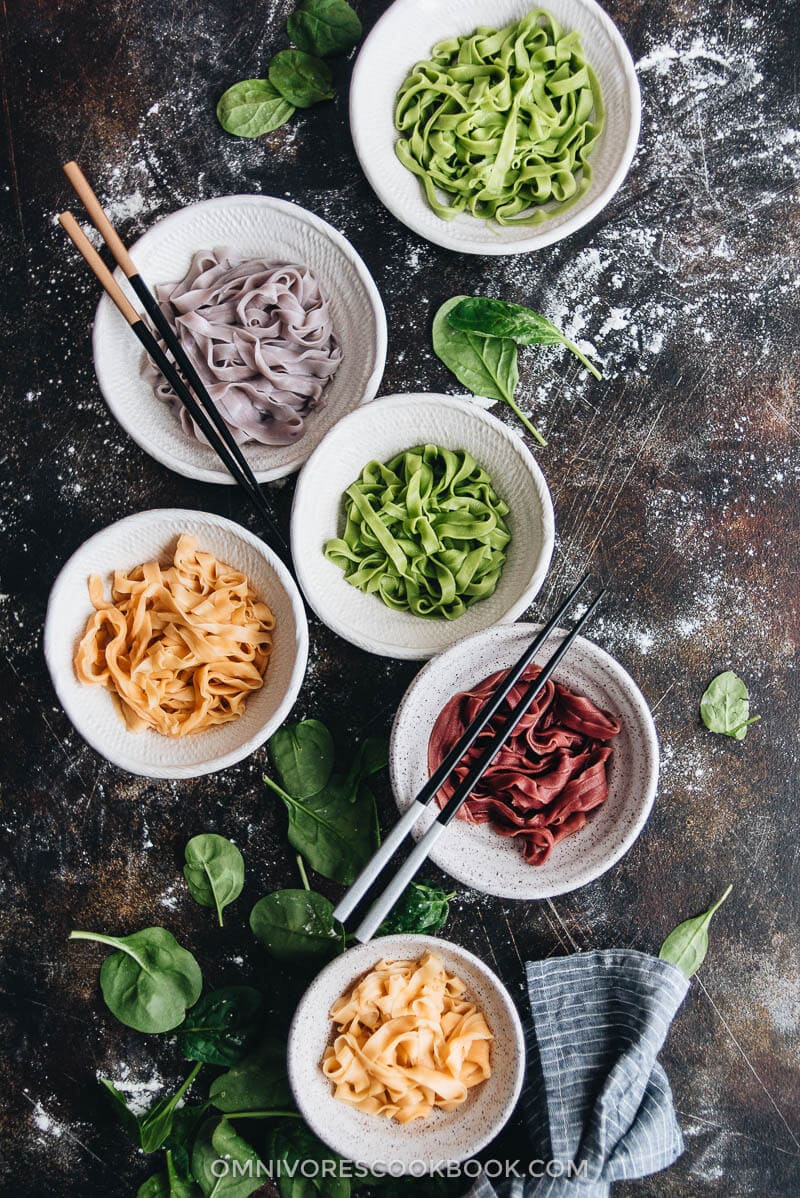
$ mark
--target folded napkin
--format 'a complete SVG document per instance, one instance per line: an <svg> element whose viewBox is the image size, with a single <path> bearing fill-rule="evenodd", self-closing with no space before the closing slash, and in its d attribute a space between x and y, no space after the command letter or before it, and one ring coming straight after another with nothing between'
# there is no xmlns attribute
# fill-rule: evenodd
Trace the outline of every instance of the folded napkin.
<svg viewBox="0 0 800 1198"><path fill-rule="evenodd" d="M672 965L635 950L603 950L527 964L531 1019L527 1027L527 1074L523 1100L530 1137L530 1153L538 1175L499 1180L480 1177L464 1198L607 1198L613 1181L641 1177L667 1167L683 1152L683 1142L667 1077L657 1059L671 1022L688 989L688 979ZM527 1171L529 1162L520 1158L520 1173Z"/></svg>

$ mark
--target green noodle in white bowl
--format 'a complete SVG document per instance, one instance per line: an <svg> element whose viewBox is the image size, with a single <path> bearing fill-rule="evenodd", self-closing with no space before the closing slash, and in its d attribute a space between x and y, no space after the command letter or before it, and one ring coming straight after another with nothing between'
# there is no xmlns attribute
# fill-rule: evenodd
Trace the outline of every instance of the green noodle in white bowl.
<svg viewBox="0 0 800 1198"><path fill-rule="evenodd" d="M351 132L362 168L382 202L402 222L428 240L458 252L499 255L532 251L563 239L595 217L621 186L634 155L640 127L640 95L633 63L622 36L596 0L552 0L527 28L524 19L543 10L523 0L395 0L365 41L355 66L350 97ZM451 104L437 105L437 96L446 92ZM507 28L522 22L514 39Z"/></svg>

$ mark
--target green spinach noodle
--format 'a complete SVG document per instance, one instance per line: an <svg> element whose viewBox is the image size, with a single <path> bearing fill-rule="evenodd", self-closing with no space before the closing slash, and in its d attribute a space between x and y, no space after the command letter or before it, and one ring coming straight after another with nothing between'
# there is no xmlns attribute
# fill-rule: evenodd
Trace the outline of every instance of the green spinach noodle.
<svg viewBox="0 0 800 1198"><path fill-rule="evenodd" d="M604 108L598 79L583 55L578 32L565 33L550 13L538 8L515 23L499 30L481 26L472 35L448 38L433 47L431 59L416 64L398 91L394 123L401 136L394 147L401 163L421 178L428 204L440 218L449 219L464 211L501 224L536 225L574 204L590 188L592 176L589 156L604 126Z"/></svg>
<svg viewBox="0 0 800 1198"><path fill-rule="evenodd" d="M348 487L343 498L345 525L343 535L325 543L325 556L343 570L348 583L381 599L388 607L428 618L458 619L472 604L493 594L499 582L511 536L505 519L510 509L494 490L491 478L467 451L446 449L430 444L406 450L384 464L373 460L364 467L359 478Z"/></svg>

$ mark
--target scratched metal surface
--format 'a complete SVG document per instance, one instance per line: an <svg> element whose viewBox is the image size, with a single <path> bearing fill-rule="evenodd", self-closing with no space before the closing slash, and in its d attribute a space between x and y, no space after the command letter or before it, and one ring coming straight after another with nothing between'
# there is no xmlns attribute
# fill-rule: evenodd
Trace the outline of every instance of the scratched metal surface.
<svg viewBox="0 0 800 1198"><path fill-rule="evenodd" d="M663 1052L686 1137L686 1153L668 1173L618 1188L624 1197L787 1196L800 1192L797 774L798 356L798 7L775 0L650 0L610 4L638 63L645 108L642 142L631 176L608 210L568 242L517 261L462 259L417 240L380 208L356 166L346 120L347 67L337 72L338 99L254 144L227 138L214 123L213 102L230 81L258 74L278 46L289 3L66 0L58 5L21 0L2 11L5 28L4 102L9 149L1 299L6 331L2 639L3 790L8 859L3 875L3 1192L19 1196L133 1194L149 1164L130 1152L99 1099L95 1075L109 1075L143 1097L182 1071L174 1049L125 1030L106 1013L97 993L97 953L64 943L74 925L122 932L162 921L194 948L211 983L262 976L263 964L246 928L246 912L259 894L294 881L282 815L259 781L265 754L213 778L173 785L133 779L103 763L74 733L51 692L42 661L41 629L48 589L59 566L89 533L130 512L164 504L212 509L255 526L239 494L174 477L142 454L109 417L97 390L90 362L89 328L97 293L52 220L71 199L58 167L67 157L79 158L127 239L194 199L238 191L286 195L331 219L362 252L386 301L391 336L384 391L457 388L429 350L430 315L452 293L489 291L543 309L593 346L606 371L598 386L556 351L525 351L522 394L551 442L539 455L557 506L558 548L537 615L588 565L608 576L612 590L594 634L634 675L654 709L664 753L660 793L649 825L626 859L596 883L553 903L512 905L460 890L448 934L494 964L522 1003L521 962L529 958L621 943L655 951L669 928L732 883L735 891L714 925L711 950ZM414 666L366 658L315 623L308 680L295 714L326 718L344 743L355 731L386 731ZM179 864L184 839L204 828L235 837L249 862L247 887L221 936L180 885ZM713 673L730 665L744 674L762 721L741 745L708 735L697 723L697 698ZM503 1138L505 1152L525 1153L517 1124ZM274 488L276 506L286 517L293 487ZM368 27L386 5L370 0L360 5Z"/></svg>

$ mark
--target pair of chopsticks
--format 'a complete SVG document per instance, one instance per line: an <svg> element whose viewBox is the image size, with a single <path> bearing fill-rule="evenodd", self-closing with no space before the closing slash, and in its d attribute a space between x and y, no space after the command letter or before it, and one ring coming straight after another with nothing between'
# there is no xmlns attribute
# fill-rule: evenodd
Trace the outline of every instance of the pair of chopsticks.
<svg viewBox="0 0 800 1198"><path fill-rule="evenodd" d="M267 527L274 547L289 561L289 550L286 540L277 525L256 479L241 449L209 394L196 369L186 354L157 300L146 284L80 168L75 162L68 162L63 168L74 190L83 203L94 225L102 237L172 356L172 361L161 347L149 326L129 301L98 253L91 244L71 212L64 211L58 220L146 351L180 399L236 482L241 486Z"/></svg>
<svg viewBox="0 0 800 1198"><path fill-rule="evenodd" d="M434 772L333 911L334 919L344 922L352 913L458 764L499 710L510 692L588 580L588 573L573 589L552 617L526 649ZM375 900L355 932L355 938L363 943L370 940L413 878L437 841L468 798L493 760L507 741L594 612L605 593L601 590L526 690L504 726L496 734L381 894Z"/></svg>

